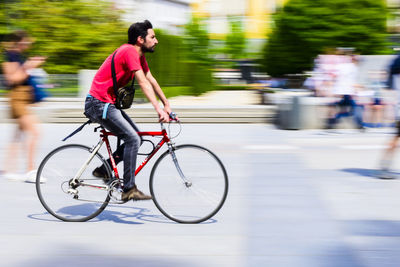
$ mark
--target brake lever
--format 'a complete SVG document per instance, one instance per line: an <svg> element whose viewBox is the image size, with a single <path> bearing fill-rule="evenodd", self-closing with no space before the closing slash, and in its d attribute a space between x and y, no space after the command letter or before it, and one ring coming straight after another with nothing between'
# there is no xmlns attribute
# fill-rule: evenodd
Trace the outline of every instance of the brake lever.
<svg viewBox="0 0 400 267"><path fill-rule="evenodd" d="M179 122L177 121L179 121L177 117L177 114L175 112L171 112L169 115L170 120L175 121Z"/></svg>

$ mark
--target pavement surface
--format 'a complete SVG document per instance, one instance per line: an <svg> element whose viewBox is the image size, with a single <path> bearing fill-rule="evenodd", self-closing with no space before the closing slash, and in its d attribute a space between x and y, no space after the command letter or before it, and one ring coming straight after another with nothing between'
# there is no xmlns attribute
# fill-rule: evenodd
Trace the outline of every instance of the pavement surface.
<svg viewBox="0 0 400 267"><path fill-rule="evenodd" d="M111 205L95 219L82 223L67 223L59 221L44 211L36 195L33 184L0 179L0 208L2 215L0 222L0 261L2 266L212 266L282 266L305 267L356 266L375 267L400 265L400 179L385 180L377 179L379 160L386 143L393 134L393 129L388 128L369 130L363 133L352 129L329 131L318 130L284 131L265 124L184 124L181 135L175 139L178 144L195 143L209 148L215 152L225 164L230 180L230 188L226 203L217 215L205 223L193 225L183 225L175 223L163 217L152 202L127 203L123 205ZM38 151L37 163L50 151L61 144L61 139L76 128L79 124L41 124L42 136ZM5 123L0 125L0 162L5 162L5 148L15 126ZM96 138L91 125L86 129L70 139L68 143L96 144ZM148 176L151 166L146 166L145 172L138 176L138 186L148 193ZM145 130L156 129L158 124L141 124L140 129ZM400 162L397 158L393 164L395 174L399 174ZM19 166L25 164L21 158Z"/></svg>

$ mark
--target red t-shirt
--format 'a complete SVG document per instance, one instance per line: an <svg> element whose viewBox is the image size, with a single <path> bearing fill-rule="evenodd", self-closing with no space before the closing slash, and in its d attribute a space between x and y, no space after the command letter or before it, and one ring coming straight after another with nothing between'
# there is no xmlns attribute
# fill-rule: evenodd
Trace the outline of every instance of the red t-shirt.
<svg viewBox="0 0 400 267"><path fill-rule="evenodd" d="M123 44L119 49L118 47L114 60L117 83L117 87L119 88L124 86L134 78L134 71L141 70L146 74L150 70L144 55L140 56L132 44ZM111 69L111 65L113 53L105 60L97 72L92 82L91 88L89 92L90 95L104 102L115 104L115 97Z"/></svg>

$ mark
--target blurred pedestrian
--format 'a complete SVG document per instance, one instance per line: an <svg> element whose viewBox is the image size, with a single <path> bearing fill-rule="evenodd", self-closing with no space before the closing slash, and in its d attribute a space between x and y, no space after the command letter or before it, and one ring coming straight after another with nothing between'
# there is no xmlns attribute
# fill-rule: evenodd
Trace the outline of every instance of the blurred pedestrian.
<svg viewBox="0 0 400 267"><path fill-rule="evenodd" d="M336 75L333 87L333 94L337 97L341 99L330 106L330 112L326 127L329 129L333 128L340 118L348 116L353 116L357 126L360 129L364 129L362 115L362 106L357 104L355 97L357 94L357 90L359 90L361 86L357 83L358 75L357 59L356 56L352 56L340 55L340 63L337 64L337 69L335 75Z"/></svg>
<svg viewBox="0 0 400 267"><path fill-rule="evenodd" d="M383 118L385 105L383 97L383 91L385 87L384 78L386 73L382 71L373 71L369 73L369 77L367 87L369 91L365 93L370 97L370 101L368 101L367 105L367 121L369 122L368 126L373 128L378 127L383 127Z"/></svg>
<svg viewBox="0 0 400 267"><path fill-rule="evenodd" d="M337 65L339 59L335 51L331 48L327 48L324 54L320 54L314 61L314 66L313 75L312 79L314 84L313 84L315 92L315 96L321 97L332 96L332 89L336 75Z"/></svg>
<svg viewBox="0 0 400 267"><path fill-rule="evenodd" d="M17 121L17 128L7 149L6 155L3 168L4 177L14 180L24 180L28 182L35 182L36 175L35 164L35 153L39 135L37 124L38 120L36 116L31 112L30 107L34 101L33 88L30 84L29 77L29 72L34 69L42 65L45 61L45 57L32 57L26 58L24 53L31 47L33 40L24 30L17 30L9 35L8 39L5 45L4 58L2 65L2 69L4 76L6 85L9 91L9 104L11 117ZM23 153L27 153L26 175L21 175L17 174L17 167L19 148L21 148Z"/></svg>
<svg viewBox="0 0 400 267"><path fill-rule="evenodd" d="M396 91L397 95L397 100L395 110L396 129L396 133L390 140L387 145L387 148L384 150L380 165L381 170L379 173L379 177L383 179L392 179L396 177L390 171L393 159L398 143L400 135L400 91L399 93L400 87L400 53L392 62L389 68L388 86L392 89Z"/></svg>

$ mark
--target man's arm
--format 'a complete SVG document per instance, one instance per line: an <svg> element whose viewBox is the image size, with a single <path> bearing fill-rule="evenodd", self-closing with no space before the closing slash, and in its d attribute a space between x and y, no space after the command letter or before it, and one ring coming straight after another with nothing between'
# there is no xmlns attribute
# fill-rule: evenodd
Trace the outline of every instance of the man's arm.
<svg viewBox="0 0 400 267"><path fill-rule="evenodd" d="M159 122L168 122L169 120L169 116L164 110L160 108L159 104L156 98L155 92L150 82L146 77L143 71L144 70L139 70L135 72L135 77L137 81L138 84L143 92L155 109L159 116Z"/></svg>
<svg viewBox="0 0 400 267"><path fill-rule="evenodd" d="M170 105L161 88L156 80L153 76L149 70L146 74L146 77L152 86L155 93L162 102L164 107L164 109L169 115L172 111Z"/></svg>

